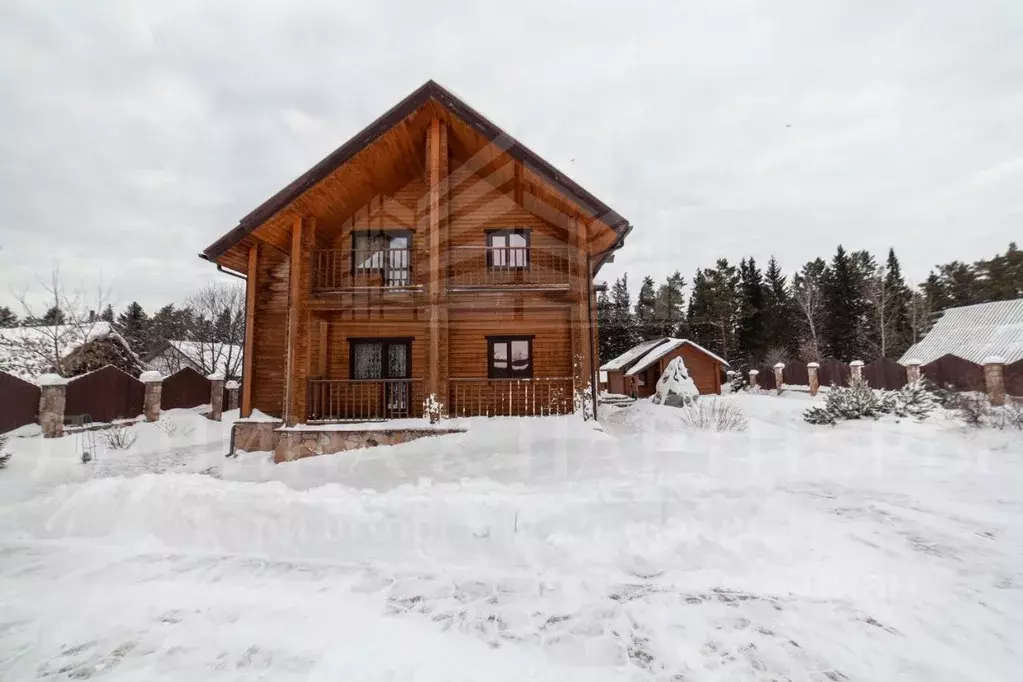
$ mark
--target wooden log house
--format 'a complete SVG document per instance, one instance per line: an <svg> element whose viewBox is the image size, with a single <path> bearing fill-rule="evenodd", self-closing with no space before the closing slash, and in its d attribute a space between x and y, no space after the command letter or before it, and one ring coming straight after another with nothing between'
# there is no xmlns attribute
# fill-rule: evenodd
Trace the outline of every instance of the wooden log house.
<svg viewBox="0 0 1023 682"><path fill-rule="evenodd" d="M596 392L596 311L593 278L631 231L628 221L435 82L429 81L251 213L200 255L247 280L242 417L257 409L291 424L423 416L425 397L434 396L451 416L542 415L572 411L574 394Z"/></svg>

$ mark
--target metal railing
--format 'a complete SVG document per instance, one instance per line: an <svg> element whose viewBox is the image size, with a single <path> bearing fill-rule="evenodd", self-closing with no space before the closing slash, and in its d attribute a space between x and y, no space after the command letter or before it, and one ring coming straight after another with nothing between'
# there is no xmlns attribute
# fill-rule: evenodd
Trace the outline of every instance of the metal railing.
<svg viewBox="0 0 1023 682"><path fill-rule="evenodd" d="M342 380L317 378L309 380L308 421L314 422L331 421L355 421L421 417L423 413L423 379Z"/></svg>
<svg viewBox="0 0 1023 682"><path fill-rule="evenodd" d="M314 250L313 255L312 284L315 291L375 288L406 289L416 286L415 277L415 254L411 248L372 248L368 249L336 249Z"/></svg>
<svg viewBox="0 0 1023 682"><path fill-rule="evenodd" d="M448 414L453 417L492 416L542 416L571 413L573 409L573 378L551 377L547 378L515 379L464 378L449 378L449 401Z"/></svg>
<svg viewBox="0 0 1023 682"><path fill-rule="evenodd" d="M449 249L448 288L568 288L573 273L572 250L567 247L517 247L462 246Z"/></svg>

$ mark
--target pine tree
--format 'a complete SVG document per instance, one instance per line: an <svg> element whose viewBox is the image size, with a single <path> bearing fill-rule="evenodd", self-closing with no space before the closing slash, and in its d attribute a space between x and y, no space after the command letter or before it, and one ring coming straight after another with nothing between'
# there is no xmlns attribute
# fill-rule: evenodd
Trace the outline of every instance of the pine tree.
<svg viewBox="0 0 1023 682"><path fill-rule="evenodd" d="M58 306L54 306L49 308L40 321L41 324L48 326L53 326L64 325L66 322L66 318L64 313Z"/></svg>
<svg viewBox="0 0 1023 682"><path fill-rule="evenodd" d="M18 326L18 317L8 306L0 307L0 328L10 328Z"/></svg>
<svg viewBox="0 0 1023 682"><path fill-rule="evenodd" d="M617 279L611 288L608 331L608 353L607 360L614 358L633 347L639 340L631 306L631 299L628 289L627 274Z"/></svg>
<svg viewBox="0 0 1023 682"><path fill-rule="evenodd" d="M656 332L653 337L670 337L687 338L689 334L686 323L686 316L684 308L684 290L686 283L680 272L676 271L658 288L655 300L655 320Z"/></svg>
<svg viewBox="0 0 1023 682"><path fill-rule="evenodd" d="M980 291L978 292L982 302L1011 300L1023 297L1023 251L1019 250L1015 242L1011 242L1005 254L997 254L989 260L981 260L974 264L974 269L978 274Z"/></svg>
<svg viewBox="0 0 1023 682"><path fill-rule="evenodd" d="M859 277L857 265L840 244L831 262L824 288L825 314L824 341L824 352L830 356L846 362L857 359L860 343L859 338L863 315Z"/></svg>
<svg viewBox="0 0 1023 682"><path fill-rule="evenodd" d="M768 343L764 310L765 306L763 277L753 258L740 260L739 274L740 286L739 320L737 334L738 356L750 364L760 363L766 354Z"/></svg>
<svg viewBox="0 0 1023 682"><path fill-rule="evenodd" d="M634 310L634 315L636 326L640 340L647 340L655 338L660 334L655 317L655 308L656 296L654 280L649 276L645 276L642 283Z"/></svg>
<svg viewBox="0 0 1023 682"><path fill-rule="evenodd" d="M599 292L597 298L598 344L599 363L603 364L617 356L613 352L615 345L613 338L613 307L606 289Z"/></svg>
<svg viewBox="0 0 1023 682"><path fill-rule="evenodd" d="M893 248L890 247L886 263L883 282L886 332L885 346L882 356L896 358L900 357L911 344L913 333L911 318L912 293L903 278L900 265Z"/></svg>
<svg viewBox="0 0 1023 682"><path fill-rule="evenodd" d="M771 256L764 274L764 314L768 349L769 353L775 356L776 361L786 362L795 357L798 349L797 336L797 318L793 301L787 286L786 279L775 257Z"/></svg>
<svg viewBox="0 0 1023 682"><path fill-rule="evenodd" d="M115 316L114 311L112 305L108 304L101 313L100 318L103 321L113 324L115 321Z"/></svg>
<svg viewBox="0 0 1023 682"><path fill-rule="evenodd" d="M694 279L693 293L690 299L687 322L692 336L699 344L727 359L734 359L736 354L736 344L735 333L738 319L739 301L738 291L739 277L735 267L729 264L727 259L718 259L715 268L706 268L698 271Z"/></svg>
<svg viewBox="0 0 1023 682"><path fill-rule="evenodd" d="M142 307L138 302L131 302L117 318L115 327L128 343L131 349L138 355L144 355L148 348L150 320Z"/></svg>

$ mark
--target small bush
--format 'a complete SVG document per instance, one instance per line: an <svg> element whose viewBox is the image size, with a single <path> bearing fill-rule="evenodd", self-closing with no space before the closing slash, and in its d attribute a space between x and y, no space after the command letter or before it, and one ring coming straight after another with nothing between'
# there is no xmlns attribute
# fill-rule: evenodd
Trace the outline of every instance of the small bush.
<svg viewBox="0 0 1023 682"><path fill-rule="evenodd" d="M6 447L7 441L6 436L0 435L0 470L6 467L11 457L11 453L6 452Z"/></svg>
<svg viewBox="0 0 1023 682"><path fill-rule="evenodd" d="M989 399L985 394L975 392L959 393L949 407L952 418L974 428L986 428L1023 430L1023 400L1016 398L1009 398L1004 406L997 407L991 406Z"/></svg>
<svg viewBox="0 0 1023 682"><path fill-rule="evenodd" d="M680 409L679 414L686 425L695 429L719 432L734 431L743 431L747 429L748 423L746 416L737 404L729 400L715 399L691 403Z"/></svg>
<svg viewBox="0 0 1023 682"><path fill-rule="evenodd" d="M916 381L908 384L898 391L886 392L882 400L883 406L888 408L888 412L892 413L899 417L910 417L920 420L926 419L936 407L936 401L934 395L923 381Z"/></svg>
<svg viewBox="0 0 1023 682"><path fill-rule="evenodd" d="M833 425L837 422L835 415L825 407L815 406L805 411L803 417L806 422L817 425Z"/></svg>
<svg viewBox="0 0 1023 682"><path fill-rule="evenodd" d="M105 440L108 446L112 450L117 450L121 451L131 449L137 440L137 434L132 431L130 423L115 425L108 429L104 435Z"/></svg>

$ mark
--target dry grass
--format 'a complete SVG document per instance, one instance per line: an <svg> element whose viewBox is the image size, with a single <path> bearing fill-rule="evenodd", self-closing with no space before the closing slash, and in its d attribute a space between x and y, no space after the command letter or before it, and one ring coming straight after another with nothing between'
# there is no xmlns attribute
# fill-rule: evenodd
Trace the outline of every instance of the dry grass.
<svg viewBox="0 0 1023 682"><path fill-rule="evenodd" d="M131 425L127 424L120 424L110 427L104 434L104 438L108 446L112 450L128 450L134 445L138 437L131 429Z"/></svg>
<svg viewBox="0 0 1023 682"><path fill-rule="evenodd" d="M694 429L718 432L739 431L745 431L748 427L748 422L745 414L739 406L733 401L718 398L699 400L679 410L680 417L685 424Z"/></svg>

